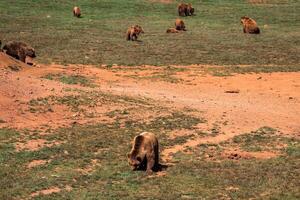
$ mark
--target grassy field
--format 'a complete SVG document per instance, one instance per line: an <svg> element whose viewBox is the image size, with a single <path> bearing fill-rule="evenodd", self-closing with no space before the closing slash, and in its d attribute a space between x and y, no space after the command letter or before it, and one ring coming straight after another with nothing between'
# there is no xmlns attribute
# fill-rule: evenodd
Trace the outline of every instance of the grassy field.
<svg viewBox="0 0 300 200"><path fill-rule="evenodd" d="M183 152L175 154L172 163L168 165L167 176L148 177L144 172L132 172L127 164L126 155L130 148L130 141L139 131L154 131L160 139L161 150L184 142L192 136L180 137L170 140L169 135L172 131L190 129L199 123L205 122L205 120L194 116L192 110L181 110L173 111L162 107L158 108L152 100L144 100L123 96L116 96L103 93L84 93L75 97L69 96L54 98L35 99L29 102L28 106L41 109L41 106L51 107L56 104L64 104L72 110L78 110L87 105L106 104L110 102L137 107L132 109L117 110L106 113L115 121L111 123L100 123L92 125L83 125L75 124L71 127L55 129L48 127L45 135L35 130L24 130L0 129L0 170L0 199L22 199L27 198L35 192L54 187L60 188L61 192L43 196L34 196L33 199L176 199L299 199L299 167L300 151L299 140L278 135L276 129L265 127L251 133L245 133L218 145L202 144L193 149L188 149L188 154ZM280 151L280 156L266 160L242 158L238 161L228 159L222 155L226 148L232 146L243 149L248 152L257 152L271 149ZM60 144L41 148L36 151L16 151L14 144L19 142L24 143L29 141L45 139L48 144ZM152 117L147 121L135 119L133 112L138 109L140 113L150 109L158 113L165 112L162 116ZM34 160L46 160L47 164L31 168L27 165ZM287 146L283 149L275 149L279 144ZM214 158L216 160L208 160L207 155Z"/></svg>
<svg viewBox="0 0 300 200"><path fill-rule="evenodd" d="M196 10L196 17L184 17L188 31L180 34L166 34L165 30L174 25L174 21L177 17L176 5L180 1L174 1L168 4L144 0L97 0L67 1L17 0L0 1L1 16L0 21L0 38L4 42L11 40L24 40L36 48L39 62L46 63L60 63L67 64L71 63L94 64L140 65L145 64L156 65L181 64L209 64L232 65L242 64L263 65L270 64L274 65L297 66L295 70L299 70L299 48L300 44L299 21L300 3L296 0L287 0L283 1L275 0L269 1L265 4L253 4L245 0L222 0L217 1L213 0L203 1L191 0ZM248 15L257 20L262 32L260 35L251 35L243 34L240 22L240 16ZM145 34L140 37L141 42L129 42L125 40L125 34L127 27L138 23L145 29ZM82 18L78 19L72 16L72 9L75 4L82 8Z"/></svg>
<svg viewBox="0 0 300 200"><path fill-rule="evenodd" d="M253 4L246 0L190 0L196 10L196 16L181 18L186 22L187 32L176 34L165 34L166 29L173 26L177 15L176 7L179 1L167 3L151 0L57 0L53 1L37 0L0 0L0 39L4 43L10 40L21 40L30 44L36 49L38 63L82 64L105 65L106 71L92 71L86 77L74 68L66 73L57 69L34 78L35 74L17 73L21 68L12 68L1 78L16 82L17 88L9 88L4 101L12 100L17 106L9 111L2 109L5 114L11 114L14 109L25 115L27 122L49 118L48 125L42 125L37 128L28 128L13 129L9 127L0 128L0 200L39 199L105 199L110 200L129 199L165 199L216 199L220 200L241 199L252 199L293 200L300 199L300 139L294 135L266 126L250 132L235 130L238 135L217 144L204 142L194 147L189 146L171 155L164 171L148 176L143 171L131 171L126 156L131 148L131 141L139 132L148 131L157 134L160 144L160 152L178 145L184 145L191 139L213 139L225 133L221 129L228 121L204 118L204 112L180 103L179 94L169 90L178 84L182 84L179 89L191 86L178 76L176 72L190 72L184 65L195 64L209 64L185 76L199 76L207 73L217 76L230 76L236 73L268 73L276 71L287 72L300 71L300 15L300 2L296 0L269 0L262 4ZM164 81L159 87L150 89L160 90L157 96L166 95L166 99L155 99L146 95L150 90L137 91L140 96L127 96L101 91L102 86L132 95L133 83L149 84L153 82ZM256 19L261 29L261 35L249 35L242 32L240 17L246 15ZM134 24L140 24L145 31L138 42L125 41L126 28ZM291 94L299 85L295 80L290 91L281 94L275 84L276 104L281 100L280 95L289 100L288 106L296 105L298 99ZM215 98L224 105L221 96L229 87L227 81L220 96L217 92L210 96L193 99L200 104L212 106ZM246 89L240 91L247 99L240 104L232 94L232 105L236 102L238 106L230 109L240 109L240 105L246 105L255 98ZM160 70L144 74L134 73L145 69L143 65L165 66ZM72 9L76 5L82 9L82 18L73 18ZM267 159L248 156L266 152L276 155ZM226 153L236 148L242 156L233 159ZM25 148L28 143L42 142L36 149ZM203 132L200 126L211 121L213 126ZM15 120L14 116L4 118L0 118L0 125L6 124L6 119ZM53 188L55 192L43 196L41 191ZM122 85L116 81L118 76L129 81ZM223 119L235 112L225 112L221 106ZM112 67L112 64L134 66L130 67ZM42 161L41 165L29 166L36 161ZM110 70L120 72L116 74L104 73ZM272 78L253 77L265 81ZM43 68L33 67L28 70L38 70ZM101 73L112 78L104 79ZM56 119L62 119L63 127ZM30 98L23 101L19 96ZM258 90L259 95L266 95ZM21 80L26 87L24 91ZM175 136L182 131L183 135ZM222 82L216 82L220 87ZM37 89L40 83L42 89ZM208 79L212 82L217 79Z"/></svg>

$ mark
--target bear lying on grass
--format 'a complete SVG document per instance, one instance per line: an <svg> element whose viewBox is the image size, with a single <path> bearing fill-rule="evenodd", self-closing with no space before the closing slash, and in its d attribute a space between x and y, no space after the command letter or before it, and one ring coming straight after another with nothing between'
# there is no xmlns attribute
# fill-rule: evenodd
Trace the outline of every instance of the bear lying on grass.
<svg viewBox="0 0 300 200"><path fill-rule="evenodd" d="M168 28L166 31L166 33L179 33L179 31L174 28Z"/></svg>
<svg viewBox="0 0 300 200"><path fill-rule="evenodd" d="M37 57L36 56L34 48L33 48L25 43L24 42L10 41L4 45L3 49L5 52L7 54L25 63L26 63L26 57L33 58Z"/></svg>
<svg viewBox="0 0 300 200"><path fill-rule="evenodd" d="M184 21L180 19L176 19L175 24L175 26L176 30L181 31L181 30L186 31L184 22L182 22Z"/></svg>

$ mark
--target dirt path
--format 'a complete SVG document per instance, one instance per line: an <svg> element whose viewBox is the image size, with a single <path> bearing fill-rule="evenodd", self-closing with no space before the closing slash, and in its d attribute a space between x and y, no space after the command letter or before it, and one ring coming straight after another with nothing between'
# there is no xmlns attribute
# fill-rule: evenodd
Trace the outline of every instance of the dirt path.
<svg viewBox="0 0 300 200"><path fill-rule="evenodd" d="M51 95L60 96L65 94L64 88L78 88L88 90L99 90L117 94L151 98L173 109L190 108L199 111L207 122L196 127L201 131L209 131L217 125L221 134L215 137L199 138L189 141L185 144L167 149L162 153L166 156L179 150L183 150L187 146L192 147L202 143L217 143L230 139L236 135L256 130L264 126L275 128L286 135L295 135L300 136L300 73L282 73L237 75L226 77L216 77L201 74L195 67L183 67L188 70L179 71L174 75L180 82L174 83L159 79L147 79L143 77L162 72L165 68L155 67L124 68L120 67L112 68L98 68L91 66L72 65L68 66L53 65L34 67L26 67L22 70L17 72L12 71L6 67L11 64L11 60L1 59L0 68L0 119L6 123L0 123L0 127L29 128L35 128L46 124L50 126L59 126L65 124L70 124L70 116L74 114L63 107L55 109L58 111L45 114L28 112L24 103L32 99ZM98 87L92 89L73 85L66 85L59 82L40 78L48 73L57 73L78 74L93 78Z"/></svg>

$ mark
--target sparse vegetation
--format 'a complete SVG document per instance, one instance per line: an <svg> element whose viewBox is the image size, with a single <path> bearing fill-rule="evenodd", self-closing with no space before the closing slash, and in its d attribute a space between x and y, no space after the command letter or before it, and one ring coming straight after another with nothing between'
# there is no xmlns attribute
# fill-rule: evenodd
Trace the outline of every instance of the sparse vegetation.
<svg viewBox="0 0 300 200"><path fill-rule="evenodd" d="M209 67L205 70L209 73L215 76L231 76L235 74L239 74L256 73L263 73L282 72L296 72L300 70L299 65L275 65L271 66L256 65L252 66L236 66L216 67Z"/></svg>
<svg viewBox="0 0 300 200"><path fill-rule="evenodd" d="M21 70L21 67L17 65L10 65L7 67L11 70L16 72Z"/></svg>
<svg viewBox="0 0 300 200"><path fill-rule="evenodd" d="M292 155L294 151L296 146L299 146L299 141L292 138L283 137L278 134L277 135L277 130L270 127L261 127L261 128L257 130L250 133L242 134L234 137L230 140L225 142L223 142L221 146L226 147L230 146L233 147L237 147L241 149L242 150L252 152L262 151L266 151L289 152L288 148L289 149L291 150Z"/></svg>
<svg viewBox="0 0 300 200"><path fill-rule="evenodd" d="M184 81L176 76L177 71L178 72L182 72L188 70L184 68L174 67L169 66L164 68L163 69L153 73L149 75L127 75L127 77L128 77L141 80L142 79L151 80L155 81L158 80L173 83L178 83Z"/></svg>
<svg viewBox="0 0 300 200"><path fill-rule="evenodd" d="M201 145L190 154L177 153L173 161L177 164L168 168L166 176L149 178L142 172L134 172L130 170L126 158L126 152L130 151L130 142L137 132L150 130L156 132L164 149L168 143L180 144L181 140L171 141L166 137L166 133L160 130L173 131L173 126L164 126L170 122L177 120L166 117L154 120L149 124L142 124L138 122L122 128L119 123L89 125L91 126L76 126L56 130L51 134L37 137L52 141L63 141L61 145L50 147L46 147L34 152L28 151L15 152L13 142L18 136L14 130L1 130L1 146L0 150L1 162L1 189L0 194L2 199L23 198L36 191L55 186L63 189L59 193L51 194L47 198L55 199L84 197L88 199L98 198L107 199L117 198L121 199L144 198L152 198L171 199L189 196L197 199L204 198L212 199L226 197L241 199L250 197L255 198L259 197L278 199L286 198L295 199L300 196L297 190L299 175L296 170L299 164L299 145L294 145L287 148L287 153L277 158L262 161L256 160L243 160L236 162L225 160L219 162L207 161L203 156L208 148L214 147L215 151L223 151L216 145ZM51 160L48 164L29 169L25 166L36 159ZM70 192L65 189L67 185L73 187ZM157 120L163 123L156 124ZM174 189L169 190L170 186Z"/></svg>
<svg viewBox="0 0 300 200"><path fill-rule="evenodd" d="M43 77L42 78L59 81L66 84L77 84L82 86L93 87L95 86L92 82L91 80L84 76L78 75L73 75L55 74L48 74Z"/></svg>
<svg viewBox="0 0 300 200"><path fill-rule="evenodd" d="M255 115L255 108L265 109L264 113L272 115L263 103L269 103L268 97L276 97L275 108L282 99L281 95L286 95L283 107L273 115L289 119L284 109L297 110L298 97L295 91L299 86L294 75L291 89L282 93L274 87L271 78L255 77L252 81L261 79L271 82L270 94L259 91L260 98L267 98L257 106L248 92L253 88L235 88L240 82L232 84L228 81L231 77L202 79L201 75L228 76L247 73L300 72L299 35L298 28L300 5L297 0L271 0L260 3L244 0L233 1L225 0L189 1L195 8L195 16L183 18L188 30L177 34L165 34L166 28L173 26L178 14L176 7L180 0L163 3L158 0L87 0L75 1L8 0L0 2L0 39L4 43L10 40L24 41L36 49L38 63L79 64L94 64L84 66L79 74L72 68L62 68L61 73L39 64L25 70L13 64L6 65L0 72L0 82L7 88L0 90L0 114L5 113L0 119L0 199L129 199L224 199L300 199L299 183L300 177L300 141L298 135L290 132L287 136L273 120L262 120L275 124L276 129L266 126L253 131L239 133L239 122L248 114ZM160 153L172 150L170 154L161 154L161 164L166 165L166 171L155 173L150 176L141 171L131 171L126 154L130 151L132 138L143 131L154 132L159 139ZM252 17L257 21L261 31L260 35L243 34L239 18L245 15ZM125 32L128 27L139 23L146 33L139 37L139 42L125 41ZM209 91L207 85L217 89L209 94L197 91L197 95L191 95L190 85L195 85L193 89ZM82 9L82 18L73 17L72 8L76 5ZM54 193L43 195L39 191L55 188ZM229 116L237 112L249 112L234 119ZM96 79L100 77L103 87L95 87ZM265 155L264 153L275 155L265 158L250 155ZM165 81L154 84L156 88L144 86L157 81ZM298 126L284 123L284 128L292 126L291 130ZM180 83L180 90L173 89ZM246 122L253 123L249 117ZM99 67L84 71L90 67ZM29 129L25 123L31 124Z"/></svg>

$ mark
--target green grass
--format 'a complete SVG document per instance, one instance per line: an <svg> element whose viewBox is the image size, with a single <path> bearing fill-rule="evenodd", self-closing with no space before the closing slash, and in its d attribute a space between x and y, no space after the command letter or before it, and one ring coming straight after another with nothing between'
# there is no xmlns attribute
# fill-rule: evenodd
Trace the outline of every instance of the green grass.
<svg viewBox="0 0 300 200"><path fill-rule="evenodd" d="M300 17L300 3L296 0L289 0L283 1L275 0L265 4L252 4L245 0L201 1L191 0L196 10L196 16L184 18L188 31L180 34L166 34L165 30L174 25L174 21L177 17L176 5L180 1L175 1L170 4L155 3L147 0L93 0L71 1L63 0L57 1L23 0L13 1L0 1L1 16L0 23L0 34L3 42L10 40L23 40L36 48L38 62L47 63L53 62L67 64L71 63L92 64L100 64L138 65L149 64L153 65L186 64L211 64L230 65L249 64L261 66L271 64L276 65L295 66L293 70L299 71L299 59L300 33L298 28ZM240 22L240 16L248 15L256 19L261 29L261 35L251 35L243 34ZM125 40L125 31L131 24L140 24L146 32L140 38L141 42L129 42ZM83 17L79 19L72 16L72 9L74 5L81 6Z"/></svg>
<svg viewBox="0 0 300 200"><path fill-rule="evenodd" d="M262 127L258 129L258 130L236 136L232 138L233 139L222 143L221 142L221 146L225 148L228 147L233 147L233 148L237 147L241 149L242 150L250 152L267 151L280 152L284 151L286 153L293 155L299 155L299 151L298 153L297 150L299 146L299 141L292 138L283 137L278 134L277 130L270 127ZM289 147L285 148L282 147L286 145Z"/></svg>

